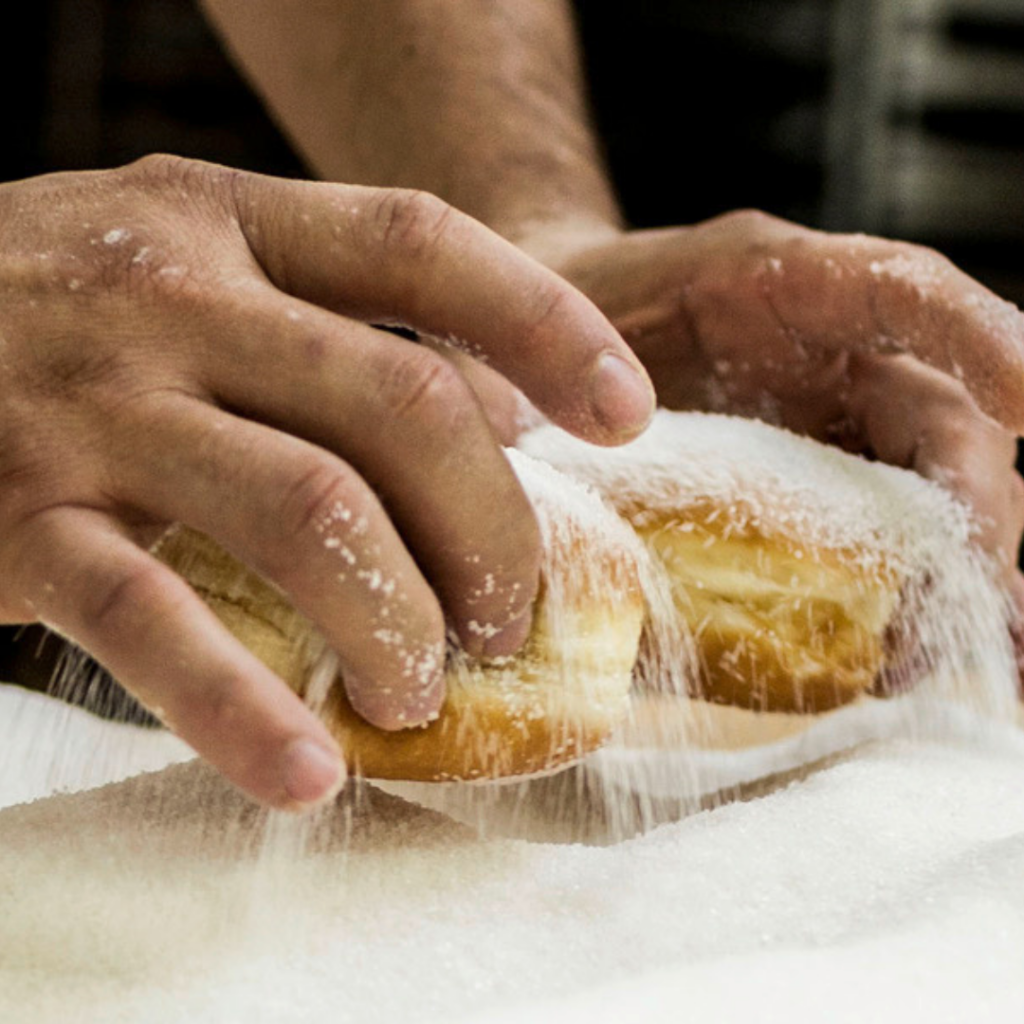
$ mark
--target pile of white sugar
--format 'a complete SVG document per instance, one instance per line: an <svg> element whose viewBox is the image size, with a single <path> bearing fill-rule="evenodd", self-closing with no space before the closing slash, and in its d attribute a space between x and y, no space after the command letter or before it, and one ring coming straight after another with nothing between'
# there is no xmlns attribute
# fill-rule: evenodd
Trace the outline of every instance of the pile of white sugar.
<svg viewBox="0 0 1024 1024"><path fill-rule="evenodd" d="M636 839L603 848L479 838L448 819L376 792L338 809L306 857L289 849L287 824L268 848L261 823L226 786L197 764L181 765L96 790L56 796L0 810L0 1019L11 1024L61 1022L358 1022L490 1020L630 1021L1019 1021L1024 1008L1024 733L963 716L952 718L942 741L872 745L775 793L668 824ZM43 699L0 687L0 750L20 706L45 716ZM107 748L125 745L125 734L109 725Z"/></svg>
<svg viewBox="0 0 1024 1024"><path fill-rule="evenodd" d="M966 544L971 529L959 509L933 486L835 454L825 456L829 487L797 496L810 449L789 434L760 441L744 426L698 417L685 429L694 469L681 477L675 456L659 476L658 459L681 442L675 425L661 417L645 440L652 479L675 502L680 479L701 481L757 518L775 515L780 493L810 501L813 514L789 520L801 537L828 521L833 543L882 540L922 573L923 645L938 673L909 696L837 711L798 735L743 749L687 750L622 746L601 752L549 801L556 779L519 790L532 835L564 836L566 819L585 819L598 789L623 813L634 797L649 809L728 790L736 801L662 824L635 838L593 846L480 835L452 818L366 786L348 793L309 830L295 819L259 813L203 766L169 736L100 722L79 711L0 684L0 1022L138 1024L357 1024L477 1021L609 1021L906 1022L1021 1021L1024 1015L1024 732L1014 723L1003 603ZM605 453L597 490L622 492L637 482L618 453ZM546 454L572 464L577 450L550 436ZM737 474L753 466L763 489ZM774 784L748 784L783 772Z"/></svg>

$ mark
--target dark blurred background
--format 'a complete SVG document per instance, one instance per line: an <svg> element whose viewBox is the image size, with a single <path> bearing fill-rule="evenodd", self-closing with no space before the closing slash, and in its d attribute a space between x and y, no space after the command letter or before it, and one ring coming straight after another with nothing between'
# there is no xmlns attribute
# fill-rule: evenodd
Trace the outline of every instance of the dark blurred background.
<svg viewBox="0 0 1024 1024"><path fill-rule="evenodd" d="M636 226L687 222L748 205L817 226L898 236L935 245L1006 297L1024 304L1024 0L631 0L579 0L577 6L597 115L628 216ZM117 165L152 151L169 151L273 173L299 175L303 169L220 50L191 0L41 0L19 6L19 27L0 36L0 84L9 100L0 178L7 179L53 170Z"/></svg>
<svg viewBox="0 0 1024 1024"><path fill-rule="evenodd" d="M578 0L577 7L597 119L628 218L636 227L691 222L737 207L756 207L814 226L895 236L934 245L1003 296L1024 305L1024 0ZM191 0L40 0L18 6L18 28L9 16L0 39L0 93L7 98L0 181L56 170L114 166L153 151L172 152L281 175L303 175L303 168L225 57ZM60 651L38 631L29 631L18 645L5 644L0 630L0 678L46 681ZM87 703L109 712L110 687L97 675Z"/></svg>

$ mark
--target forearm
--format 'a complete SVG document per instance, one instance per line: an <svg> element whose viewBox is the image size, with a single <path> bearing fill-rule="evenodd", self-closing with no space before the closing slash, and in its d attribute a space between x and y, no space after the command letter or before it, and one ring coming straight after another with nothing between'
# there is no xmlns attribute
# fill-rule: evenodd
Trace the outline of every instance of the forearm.
<svg viewBox="0 0 1024 1024"><path fill-rule="evenodd" d="M202 0L210 16L283 127L317 173L328 179L427 189L515 240L545 235L545 225L574 226L586 233L609 233L620 226L619 214L588 119L574 27L565 0L223 0Z"/></svg>

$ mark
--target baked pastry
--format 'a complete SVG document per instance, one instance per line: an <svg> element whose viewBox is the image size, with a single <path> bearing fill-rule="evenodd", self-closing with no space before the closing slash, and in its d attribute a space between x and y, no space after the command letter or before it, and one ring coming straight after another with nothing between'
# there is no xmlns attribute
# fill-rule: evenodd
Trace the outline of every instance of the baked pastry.
<svg viewBox="0 0 1024 1024"><path fill-rule="evenodd" d="M621 449L597 450L552 427L543 427L523 437L522 448L594 487L633 526L665 574L673 597L667 614L678 616L675 630L649 622L645 644L678 645L654 659L663 678L646 678L647 686L665 688L664 665L695 661L684 686L695 696L757 710L812 712L830 709L881 688L894 669L891 643L903 623L908 582L923 580L929 572L919 550L939 509L949 510L950 530L946 543L965 543L966 521L946 495L914 474L859 458L761 422L718 415L659 411L647 433Z"/></svg>
<svg viewBox="0 0 1024 1024"><path fill-rule="evenodd" d="M387 733L365 722L351 707L341 684L330 685L321 713L342 748L350 771L379 779L434 781L515 777L547 772L578 759L602 743L628 712L632 670L636 661L644 608L635 565L644 554L633 533L590 489L513 450L508 456L537 512L544 543L541 590L529 639L519 655L490 662L475 661L456 648L449 651L446 676L447 695L439 719L422 728ZM157 545L156 554L187 579L233 634L304 698L325 647L317 631L281 594L228 555L211 540L186 528L175 528Z"/></svg>

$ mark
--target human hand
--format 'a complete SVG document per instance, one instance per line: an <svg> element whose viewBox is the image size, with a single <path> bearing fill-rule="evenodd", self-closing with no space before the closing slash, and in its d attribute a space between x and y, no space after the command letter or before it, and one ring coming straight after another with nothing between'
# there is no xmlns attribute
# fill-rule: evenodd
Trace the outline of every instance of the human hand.
<svg viewBox="0 0 1024 1024"><path fill-rule="evenodd" d="M200 753L252 796L279 807L323 799L340 780L339 752L330 735L294 694L230 636L188 586L146 551L170 522L182 521L208 534L287 593L297 608L318 624L340 657L351 702L369 721L393 729L428 721L442 704L445 617L472 652L503 653L517 648L528 629L540 557L537 524L472 392L450 364L427 349L367 326L394 322L466 345L512 381L552 418L590 440L615 444L642 429L654 397L641 368L600 313L570 286L470 219L425 194L271 179L175 158L157 156L115 171L51 176L0 186L0 622L44 622L83 646Z"/></svg>
<svg viewBox="0 0 1024 1024"><path fill-rule="evenodd" d="M1015 564L1024 522L1024 485L1014 469L1015 435L1024 431L1024 316L931 250L903 243L813 231L757 212L731 213L691 227L594 235L554 229L525 245L588 294L615 324L648 369L663 406L757 416L804 434L914 470L950 489L972 509L979 528L978 543L996 562L1007 587L1024 608L1024 584Z"/></svg>

